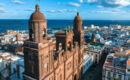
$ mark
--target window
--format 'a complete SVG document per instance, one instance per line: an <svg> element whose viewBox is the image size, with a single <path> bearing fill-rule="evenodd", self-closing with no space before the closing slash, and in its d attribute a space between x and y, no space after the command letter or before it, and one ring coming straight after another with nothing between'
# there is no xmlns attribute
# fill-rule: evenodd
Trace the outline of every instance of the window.
<svg viewBox="0 0 130 80"><path fill-rule="evenodd" d="M45 31L43 31L42 35L43 33L43 37L45 37Z"/></svg>
<svg viewBox="0 0 130 80"><path fill-rule="evenodd" d="M48 72L48 64L46 64L48 63L44 64L44 71L47 72Z"/></svg>
<svg viewBox="0 0 130 80"><path fill-rule="evenodd" d="M59 43L59 50L62 50L62 43Z"/></svg>
<svg viewBox="0 0 130 80"><path fill-rule="evenodd" d="M106 70L104 69L102 74L104 78L106 75Z"/></svg>
<svg viewBox="0 0 130 80"><path fill-rule="evenodd" d="M34 33L32 33L32 40L34 37Z"/></svg>
<svg viewBox="0 0 130 80"><path fill-rule="evenodd" d="M108 78L111 78L111 72L108 72Z"/></svg>
<svg viewBox="0 0 130 80"><path fill-rule="evenodd" d="M60 80L62 80L62 74L60 74Z"/></svg>
<svg viewBox="0 0 130 80"><path fill-rule="evenodd" d="M31 68L29 69L31 69L31 73L34 74L34 68L33 64L31 64Z"/></svg>
<svg viewBox="0 0 130 80"><path fill-rule="evenodd" d="M34 58L33 55L30 55L30 59L32 62Z"/></svg>
<svg viewBox="0 0 130 80"><path fill-rule="evenodd" d="M42 34L44 38L45 36L46 38L46 29L44 29Z"/></svg>
<svg viewBox="0 0 130 80"><path fill-rule="evenodd" d="M113 79L116 79L116 73L113 74Z"/></svg>
<svg viewBox="0 0 130 80"><path fill-rule="evenodd" d="M130 72L130 69L128 69L128 72Z"/></svg>
<svg viewBox="0 0 130 80"><path fill-rule="evenodd" d="M92 61L89 61L89 65L91 62Z"/></svg>
<svg viewBox="0 0 130 80"><path fill-rule="evenodd" d="M123 80L120 78L122 78L120 74L119 76L119 80Z"/></svg>
<svg viewBox="0 0 130 80"><path fill-rule="evenodd" d="M67 65L67 70L70 70L71 68L71 63L70 61Z"/></svg>
<svg viewBox="0 0 130 80"><path fill-rule="evenodd" d="M34 33L32 29L30 29L30 38L33 39L34 37Z"/></svg>
<svg viewBox="0 0 130 80"><path fill-rule="evenodd" d="M71 42L68 42L67 47L69 52L70 50L71 52Z"/></svg>
<svg viewBox="0 0 130 80"><path fill-rule="evenodd" d="M31 34L33 40L34 37L34 31L35 30L31 29Z"/></svg>

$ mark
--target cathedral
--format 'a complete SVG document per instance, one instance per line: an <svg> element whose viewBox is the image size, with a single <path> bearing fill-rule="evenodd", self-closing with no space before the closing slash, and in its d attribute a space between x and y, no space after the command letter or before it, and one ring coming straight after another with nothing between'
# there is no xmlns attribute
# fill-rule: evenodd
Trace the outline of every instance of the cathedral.
<svg viewBox="0 0 130 80"><path fill-rule="evenodd" d="M47 21L45 18L44 14L41 13L39 5L36 5L36 9L34 13L31 16L29 20L29 38L28 40L24 42L24 62L25 70L23 74L24 80L81 80L81 78L83 70L83 64L84 46L84 30L82 30L82 20L78 13L74 20L73 28L72 30L64 31L60 31L55 34L55 38L52 38L48 37L47 30Z"/></svg>

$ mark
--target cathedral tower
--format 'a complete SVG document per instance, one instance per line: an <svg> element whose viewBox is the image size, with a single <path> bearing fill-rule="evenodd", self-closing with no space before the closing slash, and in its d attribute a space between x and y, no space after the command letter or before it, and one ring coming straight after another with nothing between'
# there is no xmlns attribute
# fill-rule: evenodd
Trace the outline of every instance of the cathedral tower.
<svg viewBox="0 0 130 80"><path fill-rule="evenodd" d="M78 42L79 46L79 52L78 63L81 64L82 64L83 60L84 50L84 30L82 30L82 20L80 16L79 17L79 13L77 13L77 15L74 20L73 28L74 36L74 42ZM83 65L80 65L80 70L79 68L80 73L79 77L80 79L83 71L83 67L82 69Z"/></svg>
<svg viewBox="0 0 130 80"><path fill-rule="evenodd" d="M77 16L75 17L73 27L74 25L73 29L74 35L74 42L78 42L79 46L82 46L84 41L84 31L82 29L82 19L79 15L79 12L77 12Z"/></svg>
<svg viewBox="0 0 130 80"><path fill-rule="evenodd" d="M47 22L44 16L39 10L39 5L36 5L36 9L34 13L31 16L29 22L29 40L25 41L24 44L24 58L25 72L23 74L24 79L27 80L44 80L45 76L48 75L53 68L52 62L53 60L53 55L52 51L53 53L52 43L51 39L47 39Z"/></svg>
<svg viewBox="0 0 130 80"><path fill-rule="evenodd" d="M77 12L77 15L74 20L74 30L82 30L82 19L79 15L79 12Z"/></svg>
<svg viewBox="0 0 130 80"><path fill-rule="evenodd" d="M29 35L30 39L29 37L30 41L41 43L45 40L47 39L47 22L44 16L39 10L39 5L36 5L36 11L32 14L30 19L29 22Z"/></svg>

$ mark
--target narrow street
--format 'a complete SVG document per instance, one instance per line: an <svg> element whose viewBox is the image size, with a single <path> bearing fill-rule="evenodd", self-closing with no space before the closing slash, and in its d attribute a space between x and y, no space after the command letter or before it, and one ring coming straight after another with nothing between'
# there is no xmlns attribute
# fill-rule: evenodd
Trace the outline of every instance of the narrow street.
<svg viewBox="0 0 130 80"><path fill-rule="evenodd" d="M102 71L103 65L107 56L107 54L103 54L101 59L99 63L100 64L94 65L92 65L88 71L84 74L83 79L84 80L102 80Z"/></svg>

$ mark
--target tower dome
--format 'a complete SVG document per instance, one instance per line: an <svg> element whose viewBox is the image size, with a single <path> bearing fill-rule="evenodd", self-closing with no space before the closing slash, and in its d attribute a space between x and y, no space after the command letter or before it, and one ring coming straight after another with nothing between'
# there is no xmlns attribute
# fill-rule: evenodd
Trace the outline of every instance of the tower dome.
<svg viewBox="0 0 130 80"><path fill-rule="evenodd" d="M42 43L43 41L47 39L47 22L44 15L39 11L39 5L36 5L36 10L35 11L31 16L29 22L29 38L30 40L38 43Z"/></svg>
<svg viewBox="0 0 130 80"><path fill-rule="evenodd" d="M79 12L77 12L77 15L74 20L74 29L77 30L82 30L82 19L79 15Z"/></svg>
<svg viewBox="0 0 130 80"><path fill-rule="evenodd" d="M35 9L36 9L34 13L31 15L30 20L31 21L46 21L44 14L39 11L39 5L37 4Z"/></svg>
<svg viewBox="0 0 130 80"><path fill-rule="evenodd" d="M77 16L75 17L74 21L82 21L82 19L80 15L79 17L79 12L77 12Z"/></svg>

